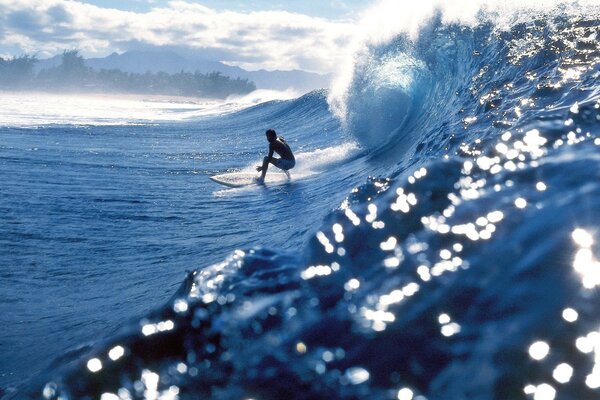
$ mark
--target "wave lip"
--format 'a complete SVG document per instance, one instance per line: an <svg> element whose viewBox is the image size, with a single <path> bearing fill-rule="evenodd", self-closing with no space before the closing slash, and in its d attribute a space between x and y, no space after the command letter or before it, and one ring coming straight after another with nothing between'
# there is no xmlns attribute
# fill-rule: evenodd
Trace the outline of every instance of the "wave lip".
<svg viewBox="0 0 600 400"><path fill-rule="evenodd" d="M334 111L342 120L346 128L352 132L363 146L370 148L384 144L391 138L410 120L411 116L417 114L423 98L430 83L430 75L424 62L405 53L392 51L396 47L393 43L389 49L367 51L360 56L361 61L355 63L355 77L352 81L349 88L339 97L331 97L330 103Z"/></svg>

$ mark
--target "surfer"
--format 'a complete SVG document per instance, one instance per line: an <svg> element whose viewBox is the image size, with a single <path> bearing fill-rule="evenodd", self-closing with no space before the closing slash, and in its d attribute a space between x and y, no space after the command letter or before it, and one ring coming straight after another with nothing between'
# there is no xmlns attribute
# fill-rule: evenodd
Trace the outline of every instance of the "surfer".
<svg viewBox="0 0 600 400"><path fill-rule="evenodd" d="M266 132L266 136L269 143L269 151L268 156L264 157L262 165L256 167L257 172L262 172L261 176L256 180L263 183L265 178L269 164L270 163L284 171L289 179L290 177L288 170L293 168L295 165L295 158L291 149L283 137L277 135L274 129L268 129ZM272 157L274 152L278 154L281 158Z"/></svg>

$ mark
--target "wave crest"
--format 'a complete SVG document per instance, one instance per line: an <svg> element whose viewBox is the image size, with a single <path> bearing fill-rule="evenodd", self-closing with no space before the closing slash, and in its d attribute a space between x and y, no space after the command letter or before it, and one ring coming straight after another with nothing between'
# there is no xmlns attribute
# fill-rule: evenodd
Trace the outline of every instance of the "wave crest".
<svg viewBox="0 0 600 400"><path fill-rule="evenodd" d="M482 0L478 1L460 0L447 1L437 0L422 1L412 5L384 0L368 11L360 25L346 61L341 67L329 91L328 102L331 110L362 145L368 148L375 148L410 137L412 124L418 123L420 118L431 113L455 114L458 110L448 108L447 103L453 103L453 93L464 88L478 70L473 54L475 43L481 40L479 36L483 33L494 43L494 32L509 30L517 24L530 21L543 15L571 15L598 12L598 5L591 1L530 1Z"/></svg>

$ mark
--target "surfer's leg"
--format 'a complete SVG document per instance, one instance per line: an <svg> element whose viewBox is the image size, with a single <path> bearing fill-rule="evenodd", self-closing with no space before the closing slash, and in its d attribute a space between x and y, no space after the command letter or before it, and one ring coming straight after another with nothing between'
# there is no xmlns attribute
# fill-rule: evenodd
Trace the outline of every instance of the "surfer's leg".
<svg viewBox="0 0 600 400"><path fill-rule="evenodd" d="M274 158L271 162L274 166L282 170L286 175L288 179L291 179L291 176L288 170L293 167L295 163L293 161L281 159L279 158Z"/></svg>

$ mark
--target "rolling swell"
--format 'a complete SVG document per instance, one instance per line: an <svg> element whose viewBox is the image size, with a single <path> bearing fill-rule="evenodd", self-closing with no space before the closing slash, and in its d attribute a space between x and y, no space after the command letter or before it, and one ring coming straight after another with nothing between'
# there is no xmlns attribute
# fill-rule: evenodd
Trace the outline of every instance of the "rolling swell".
<svg viewBox="0 0 600 400"><path fill-rule="evenodd" d="M41 389L47 398L111 397L254 398L511 399L595 398L600 387L598 368L598 314L600 198L600 130L598 13L568 14L559 9L500 29L486 19L474 26L433 23L423 37L396 36L369 49L373 56L359 62L340 104L347 125L374 158L395 153L392 163L378 168L379 176L356 188L334 212L330 213L302 252L290 254L263 249L239 250L220 263L192 272L170 302L84 355L61 361L30 387L33 398ZM370 161L357 158L340 170L347 172Z"/></svg>

